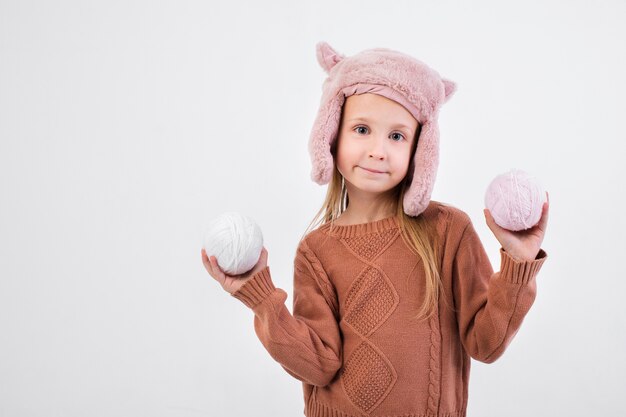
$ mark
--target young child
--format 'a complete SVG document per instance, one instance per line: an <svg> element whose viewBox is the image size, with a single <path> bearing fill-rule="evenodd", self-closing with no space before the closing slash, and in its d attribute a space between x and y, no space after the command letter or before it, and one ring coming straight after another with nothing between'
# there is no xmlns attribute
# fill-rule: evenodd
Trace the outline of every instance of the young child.
<svg viewBox="0 0 626 417"><path fill-rule="evenodd" d="M430 200L438 163L438 109L453 93L457 86L421 62L405 54L384 48L369 49L350 57L338 53L323 41L317 44L317 59L328 75L323 85L323 97L308 145L313 166L312 179L320 184L329 183L326 199L316 219L323 213L323 223L302 238L295 253L293 316L286 307L287 293L274 285L267 262L267 251L263 248L259 262L250 272L237 277L226 276L213 258L201 253L206 270L231 294L254 312L254 330L267 351L288 373L304 383L304 414L308 417L384 416L388 417L431 416L462 417L467 411L470 358L491 364L502 355L518 331L536 296L536 276L548 254L540 248L547 224L549 202L544 205L541 220L533 229L515 233L500 228L486 210L486 222L500 243L501 269L495 273L468 214L452 206Z"/></svg>

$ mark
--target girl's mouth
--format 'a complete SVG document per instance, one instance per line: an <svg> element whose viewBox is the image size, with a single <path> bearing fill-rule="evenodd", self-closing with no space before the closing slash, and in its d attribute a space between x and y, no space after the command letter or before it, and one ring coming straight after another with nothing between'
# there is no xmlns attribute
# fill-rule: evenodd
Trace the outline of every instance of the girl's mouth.
<svg viewBox="0 0 626 417"><path fill-rule="evenodd" d="M373 170L362 167L359 166L359 167L368 172L376 174L384 174L384 172L380 171Z"/></svg>

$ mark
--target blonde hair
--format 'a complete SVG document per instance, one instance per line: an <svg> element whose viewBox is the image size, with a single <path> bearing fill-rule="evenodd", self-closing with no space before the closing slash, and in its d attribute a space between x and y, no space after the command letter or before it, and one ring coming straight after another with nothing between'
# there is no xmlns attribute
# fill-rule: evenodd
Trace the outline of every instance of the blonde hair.
<svg viewBox="0 0 626 417"><path fill-rule="evenodd" d="M444 289L440 278L439 245L439 238L433 222L428 223L422 214L415 217L408 216L404 211L402 202L408 185L412 179L414 168L413 158L422 126L418 124L412 146L409 168L405 177L394 189L392 198L395 208L395 218L398 223L403 240L414 254L421 258L426 277L425 284L425 300L413 318L418 320L427 319L437 311L440 293ZM335 162L332 177L327 189L327 193L321 208L309 225L302 238L314 227L330 222L332 231L333 223L347 208L349 200L343 177L339 171ZM334 159L336 162L336 150L338 139L330 149Z"/></svg>

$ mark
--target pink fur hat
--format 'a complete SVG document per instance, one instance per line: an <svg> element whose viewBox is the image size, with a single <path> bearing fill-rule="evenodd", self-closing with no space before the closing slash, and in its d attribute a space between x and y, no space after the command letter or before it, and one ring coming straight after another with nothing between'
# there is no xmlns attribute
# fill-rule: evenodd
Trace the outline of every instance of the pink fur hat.
<svg viewBox="0 0 626 417"><path fill-rule="evenodd" d="M323 91L319 110L311 132L308 146L312 164L311 180L321 185L327 183L331 180L334 164L330 146L336 141L344 99L352 94L374 93L396 101L407 109L422 127L413 161L415 171L408 173L410 182L405 194L403 204L404 212L410 216L417 216L425 210L429 203L436 176L439 156L439 140L438 115L440 106L449 99L456 89L456 84L452 81L443 78L435 71L422 62L408 55L386 48L372 48L348 57L337 52L327 42L319 42L316 46L317 60L328 75L322 86Z"/></svg>

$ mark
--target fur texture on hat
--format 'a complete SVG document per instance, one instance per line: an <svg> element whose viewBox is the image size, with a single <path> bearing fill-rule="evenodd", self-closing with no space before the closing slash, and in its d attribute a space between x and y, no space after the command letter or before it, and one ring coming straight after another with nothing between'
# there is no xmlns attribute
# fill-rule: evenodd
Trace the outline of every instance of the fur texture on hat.
<svg viewBox="0 0 626 417"><path fill-rule="evenodd" d="M449 99L456 90L456 83L444 78L424 63L408 55L386 48L372 48L348 57L335 51L328 43L322 41L316 45L317 61L328 75L323 83L320 107L310 137L308 146L312 164L311 180L321 185L327 183L331 180L334 164L331 147L337 139L342 110L346 97L354 94L373 93L381 95L397 102L405 107L422 126L413 160L414 168L412 175L408 172L410 184L405 193L403 204L404 212L410 216L417 216L425 210L429 203L436 176L439 158L439 140L438 117L440 106Z"/></svg>

